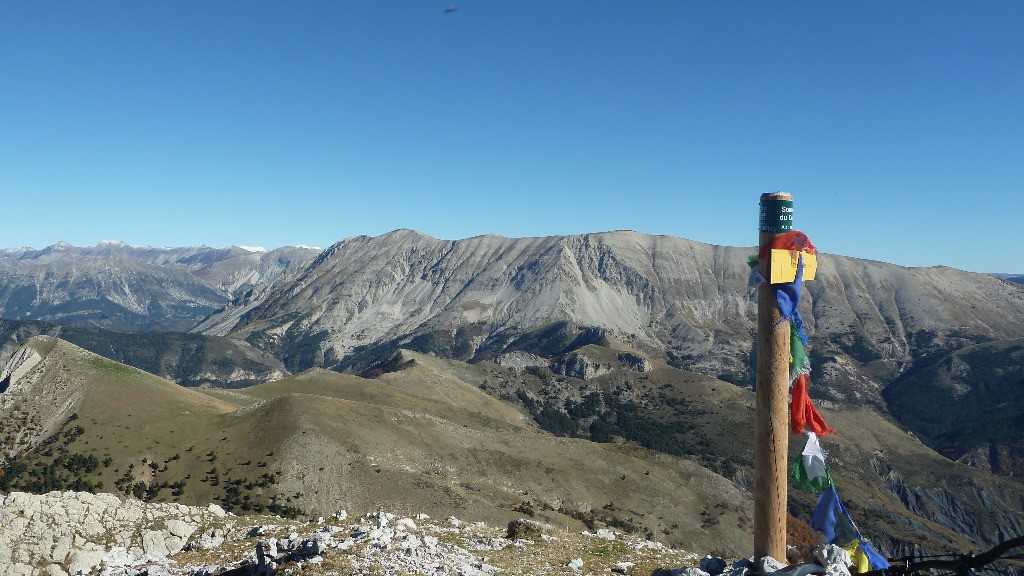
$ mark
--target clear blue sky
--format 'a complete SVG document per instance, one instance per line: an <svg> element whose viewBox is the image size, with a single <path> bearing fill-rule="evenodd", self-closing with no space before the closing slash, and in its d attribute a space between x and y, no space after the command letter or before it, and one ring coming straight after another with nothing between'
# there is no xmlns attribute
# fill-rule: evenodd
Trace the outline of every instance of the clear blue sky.
<svg viewBox="0 0 1024 576"><path fill-rule="evenodd" d="M106 239L153 245L329 245L345 237L409 227L446 240L478 235L535 236L629 229L727 245L756 243L757 201L763 191L787 190L796 197L796 222L823 251L911 265L942 264L973 271L1024 272L1024 2L572 1L443 1L205 2L4 2L0 7L0 247L43 246L62 240L84 246Z"/></svg>

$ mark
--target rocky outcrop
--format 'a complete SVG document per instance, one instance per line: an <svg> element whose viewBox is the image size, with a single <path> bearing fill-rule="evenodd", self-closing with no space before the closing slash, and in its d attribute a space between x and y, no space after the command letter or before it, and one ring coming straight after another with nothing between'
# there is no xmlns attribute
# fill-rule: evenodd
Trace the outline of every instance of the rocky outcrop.
<svg viewBox="0 0 1024 576"><path fill-rule="evenodd" d="M548 366L548 360L538 355L520 351L514 351L502 354L495 358L495 362L504 367L520 372L529 367L538 368Z"/></svg>
<svg viewBox="0 0 1024 576"><path fill-rule="evenodd" d="M994 443L965 451L957 460L958 462L988 470L1001 475L1020 478L1024 476L1024 439L1013 442Z"/></svg>
<svg viewBox="0 0 1024 576"><path fill-rule="evenodd" d="M222 537L226 514L216 504L203 508L181 506L177 504L147 504L131 499L122 500L112 494L93 494L77 492L57 492L41 495L14 492L0 498L0 566L5 574L47 574L54 575L88 573L99 566L118 567L165 563L167 557L183 550L188 542L216 542L216 537Z"/></svg>
<svg viewBox="0 0 1024 576"><path fill-rule="evenodd" d="M652 368L651 362L647 358L629 353L623 353L618 356L619 365L626 370L636 372L649 372Z"/></svg>
<svg viewBox="0 0 1024 576"><path fill-rule="evenodd" d="M42 356L32 347L21 347L11 357L0 374L0 381L5 381L4 390L8 388L11 382L17 382L42 360Z"/></svg>
<svg viewBox="0 0 1024 576"><path fill-rule="evenodd" d="M621 353L612 358L596 358L592 356L585 350L570 353L552 361L550 367L554 373L583 380L590 380L611 372L615 370L624 370L634 372L645 372L651 370L651 363L647 358L629 353Z"/></svg>
<svg viewBox="0 0 1024 576"><path fill-rule="evenodd" d="M315 522L292 521L270 516L234 516L213 505L202 507L147 503L103 494L56 492L42 495L12 493L0 498L0 572L12 576L95 574L106 576L183 576L227 574L264 575L299 573L315 575L344 573L461 574L465 576L550 573L567 565L566 557L575 557L576 568L598 572L616 565L624 575L633 565L676 566L695 561L697 556L652 542L603 530L575 534L537 523L529 523L537 529L508 538L505 529L448 518L438 522L422 514L407 518L380 511L350 521L344 510Z"/></svg>
<svg viewBox="0 0 1024 576"><path fill-rule="evenodd" d="M557 374L585 380L589 380L608 373L612 371L615 367L609 364L605 364L592 360L585 355L574 352L554 361L551 365L551 370Z"/></svg>

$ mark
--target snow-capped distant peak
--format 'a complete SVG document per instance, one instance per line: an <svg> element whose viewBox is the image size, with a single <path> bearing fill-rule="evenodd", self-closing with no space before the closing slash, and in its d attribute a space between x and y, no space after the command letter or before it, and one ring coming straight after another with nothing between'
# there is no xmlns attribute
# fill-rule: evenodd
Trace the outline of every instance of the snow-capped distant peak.
<svg viewBox="0 0 1024 576"><path fill-rule="evenodd" d="M321 247L315 247L302 244L300 244L295 247L302 249L323 250Z"/></svg>
<svg viewBox="0 0 1024 576"><path fill-rule="evenodd" d="M102 240L97 243L96 247L112 247L123 248L130 247L130 245L122 241L118 240Z"/></svg>
<svg viewBox="0 0 1024 576"><path fill-rule="evenodd" d="M54 250L67 250L75 247L66 241L60 241L49 247Z"/></svg>
<svg viewBox="0 0 1024 576"><path fill-rule="evenodd" d="M265 253L269 251L265 248L261 247L239 246L237 247L250 252L261 253Z"/></svg>

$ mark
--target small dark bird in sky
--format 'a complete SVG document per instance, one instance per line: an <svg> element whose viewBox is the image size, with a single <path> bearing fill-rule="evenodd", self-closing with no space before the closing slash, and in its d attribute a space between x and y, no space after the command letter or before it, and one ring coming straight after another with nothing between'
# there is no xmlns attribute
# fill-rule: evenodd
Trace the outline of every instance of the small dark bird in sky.
<svg viewBox="0 0 1024 576"><path fill-rule="evenodd" d="M449 14L453 13L459 9L457 7L453 5L449 5L444 10L445 14Z"/></svg>

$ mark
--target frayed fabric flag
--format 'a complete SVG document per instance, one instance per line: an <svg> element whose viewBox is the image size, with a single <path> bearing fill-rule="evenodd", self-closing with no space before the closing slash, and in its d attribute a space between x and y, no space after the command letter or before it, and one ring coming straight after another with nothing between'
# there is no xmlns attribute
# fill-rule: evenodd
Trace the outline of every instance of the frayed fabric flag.
<svg viewBox="0 0 1024 576"><path fill-rule="evenodd" d="M763 260L774 250L788 250L790 260L780 264L778 277L787 278L794 277L793 282L777 282L771 285L782 321L790 321L790 381L792 396L790 405L791 427L794 434L799 434L809 427L808 440L801 455L792 465L795 483L804 489L821 494L812 514L810 525L823 534L827 543L850 542L847 548L855 559L855 574L888 568L890 564L861 534L836 492L818 437L834 432L811 401L808 392L811 365L805 347L808 341L798 309L804 272L804 254L814 255L818 251L803 232L791 231L776 238L759 252L758 259ZM752 269L750 285L755 287L766 281L758 272L757 261L752 257L747 260ZM808 275L813 278L814 261ZM795 258L795 278L791 273ZM777 280L773 272L768 281Z"/></svg>
<svg viewBox="0 0 1024 576"><path fill-rule="evenodd" d="M859 532L853 524L846 511L833 485L825 490L819 498L811 517L810 525L824 535L826 545L838 542L848 542L861 539Z"/></svg>
<svg viewBox="0 0 1024 576"><path fill-rule="evenodd" d="M887 559L875 550L869 541L863 538L857 529L858 538L843 547L850 555L853 566L850 570L852 574L862 574L874 570L883 570L891 566Z"/></svg>
<svg viewBox="0 0 1024 576"><path fill-rule="evenodd" d="M761 248L758 255L759 259L766 259L771 249L780 249L805 252L815 254L817 253L817 249L810 241L806 234L800 231L793 230L782 234L770 241L768 245Z"/></svg>
<svg viewBox="0 0 1024 576"><path fill-rule="evenodd" d="M852 567L849 571L853 574L861 574L870 571L871 567L866 554L862 550L859 540L854 540L842 548L850 555L852 563Z"/></svg>
<svg viewBox="0 0 1024 576"><path fill-rule="evenodd" d="M813 493L820 493L833 485L825 459L825 454L821 447L816 434L808 431L808 440L800 457L795 460L792 466L792 470L795 484L803 489Z"/></svg>
<svg viewBox="0 0 1024 576"><path fill-rule="evenodd" d="M819 436L823 436L835 432L835 429L829 426L814 405L808 395L808 375L802 374L796 378L792 388L792 397L790 405L791 429L794 434L801 434L806 427Z"/></svg>
<svg viewBox="0 0 1024 576"><path fill-rule="evenodd" d="M802 332L795 322L791 322L791 337L790 354L791 358L790 369L790 385L792 386L797 377L803 374L810 374L811 370L810 362L805 347L806 337Z"/></svg>
<svg viewBox="0 0 1024 576"><path fill-rule="evenodd" d="M794 281L798 267L802 260L804 280L814 280L817 272L818 263L816 254L797 251L772 249L767 262L768 266L766 275L772 284L780 284Z"/></svg>
<svg viewBox="0 0 1024 576"><path fill-rule="evenodd" d="M803 273L802 258L798 264L796 278L793 282L772 285L778 309L782 318L786 320L792 319L797 322L802 332L802 320L797 309L799 304Z"/></svg>
<svg viewBox="0 0 1024 576"><path fill-rule="evenodd" d="M836 542L836 532L837 522L843 517L839 511L838 496L834 488L830 488L822 493L812 513L810 524L814 529L822 533L824 536L826 545Z"/></svg>
<svg viewBox="0 0 1024 576"><path fill-rule="evenodd" d="M868 541L862 538L860 541L860 551L866 555L870 566L873 570L882 570L890 567L891 565L886 558L876 551Z"/></svg>

